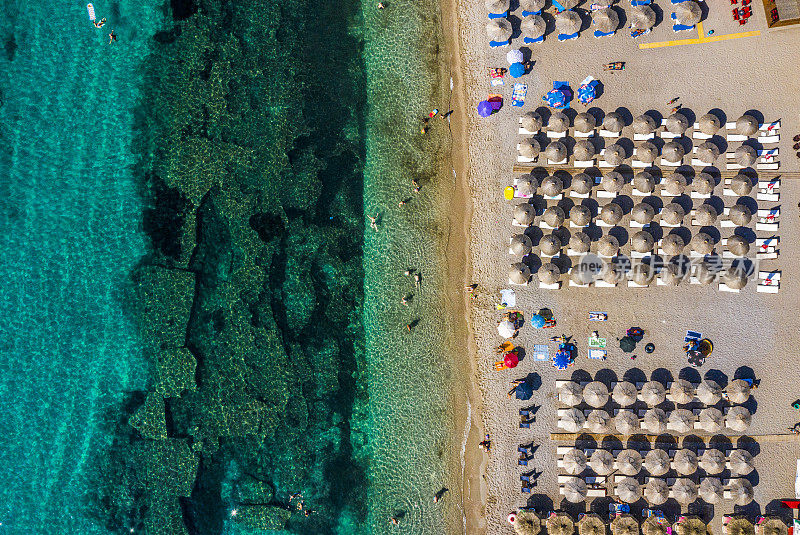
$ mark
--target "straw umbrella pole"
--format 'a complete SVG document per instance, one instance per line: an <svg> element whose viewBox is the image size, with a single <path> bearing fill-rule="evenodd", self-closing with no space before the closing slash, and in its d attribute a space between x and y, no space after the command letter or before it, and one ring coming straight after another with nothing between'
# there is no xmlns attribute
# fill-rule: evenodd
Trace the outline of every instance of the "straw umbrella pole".
<svg viewBox="0 0 800 535"><path fill-rule="evenodd" d="M669 487L665 480L656 478L650 478L646 485L644 493L645 499L652 505L660 505L666 502L669 496ZM643 533L645 529L644 524L642 527Z"/></svg>
<svg viewBox="0 0 800 535"><path fill-rule="evenodd" d="M582 112L577 115L574 120L574 127L577 131L581 132L586 133L593 131L597 126L597 122L594 116L586 112Z"/></svg>
<svg viewBox="0 0 800 535"><path fill-rule="evenodd" d="M726 416L726 427L737 432L745 432L751 423L751 414L749 410L742 406L736 406L730 408Z"/></svg>
<svg viewBox="0 0 800 535"><path fill-rule="evenodd" d="M738 226L746 226L751 222L752 218L752 213L750 209L745 205L740 204L736 204L730 208L728 216L733 223Z"/></svg>
<svg viewBox="0 0 800 535"><path fill-rule="evenodd" d="M753 186L752 180L745 175L738 174L731 179L730 187L738 196L745 196L749 195L752 190Z"/></svg>
<svg viewBox="0 0 800 535"><path fill-rule="evenodd" d="M604 383L597 381L593 381L586 385L583 390L583 396L586 403L593 407L598 408L603 407L608 402L609 396L608 388Z"/></svg>
<svg viewBox="0 0 800 535"><path fill-rule="evenodd" d="M617 414L614 419L615 426L618 432L623 435L632 435L640 430L639 418L632 410L620 410Z"/></svg>
<svg viewBox="0 0 800 535"><path fill-rule="evenodd" d="M709 433L715 433L720 431L723 429L724 415L718 408L708 407L701 411L698 419L702 428Z"/></svg>
<svg viewBox="0 0 800 535"><path fill-rule="evenodd" d="M684 505L692 503L697 499L698 493L697 486L694 482L687 478L677 478L672 488L675 499L680 503Z"/></svg>
<svg viewBox="0 0 800 535"><path fill-rule="evenodd" d="M731 451L728 458L729 460L731 472L736 475L744 476L753 471L752 455L746 450L740 449Z"/></svg>
<svg viewBox="0 0 800 535"><path fill-rule="evenodd" d="M643 385L640 394L640 399L650 406L655 406L661 404L666 398L666 390L663 384L657 381L649 381Z"/></svg>
<svg viewBox="0 0 800 535"><path fill-rule="evenodd" d="M616 462L617 464L617 468L622 475L635 476L641 471L642 463L642 456L638 451L631 449L627 449L620 452L617 456Z"/></svg>
<svg viewBox="0 0 800 535"><path fill-rule="evenodd" d="M706 535L707 531L707 525L700 519L696 517L683 517L677 524L677 529L678 535Z"/></svg>
<svg viewBox="0 0 800 535"><path fill-rule="evenodd" d="M582 205L574 205L570 210L569 215L571 222L578 226L584 226L588 225L591 221L592 215L591 210L588 206Z"/></svg>
<svg viewBox="0 0 800 535"><path fill-rule="evenodd" d="M595 184L594 179L586 173L579 173L573 177L571 184L571 189L575 192L581 194L586 194L590 193Z"/></svg>
<svg viewBox="0 0 800 535"><path fill-rule="evenodd" d="M563 463L565 471L570 474L575 475L579 474L585 470L588 462L587 456L581 449L573 448L566 453L563 458Z"/></svg>
<svg viewBox="0 0 800 535"><path fill-rule="evenodd" d="M518 234L513 236L511 241L510 248L513 253L519 255L525 255L529 254L532 249L532 242L529 236L522 234Z"/></svg>
<svg viewBox="0 0 800 535"><path fill-rule="evenodd" d="M659 434L665 432L667 428L667 418L666 414L662 409L656 408L652 408L646 412L642 421L642 427L653 434Z"/></svg>
<svg viewBox="0 0 800 535"><path fill-rule="evenodd" d="M725 470L726 460L725 454L721 450L709 448L705 450L700 460L699 465L708 475L715 475L720 473Z"/></svg>
<svg viewBox="0 0 800 535"><path fill-rule="evenodd" d="M667 524L654 515L645 519L642 525L642 535L666 535ZM667 498L664 498L664 502L657 503L649 500L652 505L659 505L665 502ZM662 480L657 480L651 479L651 482L656 481L661 481L666 487L666 482ZM668 498L668 485L666 488L666 494Z"/></svg>
<svg viewBox="0 0 800 535"><path fill-rule="evenodd" d="M702 132L707 135L714 135L718 132L721 127L721 123L718 117L713 114L709 113L702 116L699 120L699 127Z"/></svg>
<svg viewBox="0 0 800 535"><path fill-rule="evenodd" d="M752 484L747 479L741 478L736 478L731 481L730 488L731 497L737 505L744 506L752 502L754 494Z"/></svg>
<svg viewBox="0 0 800 535"><path fill-rule="evenodd" d="M707 477L702 480L699 487L699 492L700 496L705 502L713 504L718 503L723 499L723 486L721 480L718 478L711 478Z"/></svg>
<svg viewBox="0 0 800 535"><path fill-rule="evenodd" d="M621 501L628 503L633 503L640 499L642 494L641 487L637 480L631 477L627 477L616 483L615 492ZM612 531L615 535L619 535L624 532L615 530L612 523ZM638 531L638 522L636 525L636 531ZM632 531L631 535L637 533Z"/></svg>
<svg viewBox="0 0 800 535"><path fill-rule="evenodd" d="M633 122L633 128L635 133L644 135L648 135L654 132L658 125L651 115L647 114L643 114L635 118Z"/></svg>
<svg viewBox="0 0 800 535"><path fill-rule="evenodd" d="M788 527L782 519L778 517L767 517L765 521L761 525L761 535L788 535Z"/></svg>
<svg viewBox="0 0 800 535"><path fill-rule="evenodd" d="M609 475L614 469L614 461L613 456L609 451L598 449L592 453L589 464L593 471L594 471L599 475Z"/></svg>
<svg viewBox="0 0 800 535"><path fill-rule="evenodd" d="M533 133L537 132L541 130L543 126L543 120L540 114L534 111L530 111L522 115L521 122L521 126L526 130Z"/></svg>
<svg viewBox="0 0 800 535"><path fill-rule="evenodd" d="M643 467L647 470L650 475L655 477L662 476L668 472L671 467L669 455L665 450L659 449L653 449L646 454L643 464Z"/></svg>
<svg viewBox="0 0 800 535"><path fill-rule="evenodd" d="M608 431L610 427L611 417L607 411L596 409L591 412L587 418L587 426L592 433L604 433Z"/></svg>
<svg viewBox="0 0 800 535"><path fill-rule="evenodd" d="M567 411L560 419L560 426L568 432L575 433L584 427L585 423L585 417L582 411L572 408Z"/></svg>
<svg viewBox="0 0 800 535"><path fill-rule="evenodd" d="M513 217L517 224L525 226L529 225L533 222L535 214L535 210L533 206L529 204L521 204L514 207Z"/></svg>
<svg viewBox="0 0 800 535"><path fill-rule="evenodd" d="M736 130L740 135L751 136L757 132L758 128L758 122L753 116L745 114L739 118L736 122Z"/></svg>
<svg viewBox="0 0 800 535"><path fill-rule="evenodd" d="M678 433L683 434L690 432L692 430L695 419L694 414L690 411L686 409L674 409L669 416L669 426Z"/></svg>
<svg viewBox="0 0 800 535"><path fill-rule="evenodd" d="M626 407L632 405L636 402L638 391L636 387L633 383L626 381L618 381L614 387L612 394L612 399L622 407Z"/></svg>
<svg viewBox="0 0 800 535"><path fill-rule="evenodd" d="M691 475L696 472L698 464L697 455L692 450L686 449L681 449L676 451L673 462L675 470L680 474L686 476Z"/></svg>
<svg viewBox="0 0 800 535"><path fill-rule="evenodd" d="M564 485L564 495L567 500L572 503L579 503L585 501L588 489L586 483L583 479L577 477L573 477L568 479Z"/></svg>
<svg viewBox="0 0 800 535"><path fill-rule="evenodd" d="M579 405L583 401L582 392L583 390L579 383L570 380L559 389L558 398L562 404L574 407Z"/></svg>
<svg viewBox="0 0 800 535"><path fill-rule="evenodd" d="M749 382L742 379L735 379L729 383L726 389L730 403L741 404L747 402L750 396L751 388L752 388Z"/></svg>
<svg viewBox="0 0 800 535"><path fill-rule="evenodd" d="M670 398L677 404L687 404L693 401L695 394L695 388L693 384L687 380L683 379L678 379L672 383L670 390Z"/></svg>

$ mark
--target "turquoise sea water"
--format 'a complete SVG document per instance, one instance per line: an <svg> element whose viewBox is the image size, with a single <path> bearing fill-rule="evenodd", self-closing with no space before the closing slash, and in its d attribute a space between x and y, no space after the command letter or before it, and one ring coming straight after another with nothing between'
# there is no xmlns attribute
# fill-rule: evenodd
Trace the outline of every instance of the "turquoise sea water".
<svg viewBox="0 0 800 535"><path fill-rule="evenodd" d="M0 533L378 533L391 530L387 515L401 513L405 533L442 533L453 521L452 505L432 507L430 496L443 486L455 487L444 475L449 455L446 360L436 357L447 341L447 325L436 313L425 314L440 298L438 272L444 234L436 200L435 163L442 132L418 139L418 115L436 100L435 4L396 3L383 19L375 17L373 3L256 0L176 2L120 1L94 4L98 16L110 19L103 31L89 25L84 4L57 2L38 8L4 0L0 36L0 222L1 324L0 429ZM401 266L411 261L426 274L412 311L397 309ZM408 173L420 179L428 195L407 215L388 213L397 195L407 191ZM365 234L364 211L382 209L393 238ZM397 337L407 315L426 315L413 341ZM298 511L289 494L300 491L309 516ZM109 45L107 34L113 27L120 40ZM413 107L403 100L416 93Z"/></svg>

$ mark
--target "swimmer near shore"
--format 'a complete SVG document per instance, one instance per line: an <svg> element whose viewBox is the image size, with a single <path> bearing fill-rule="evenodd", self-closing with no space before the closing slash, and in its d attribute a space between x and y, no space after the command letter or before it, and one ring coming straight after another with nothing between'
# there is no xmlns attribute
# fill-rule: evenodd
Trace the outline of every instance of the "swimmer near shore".
<svg viewBox="0 0 800 535"><path fill-rule="evenodd" d="M434 503L438 503L449 490L448 488L444 487L443 486L434 496L433 501Z"/></svg>

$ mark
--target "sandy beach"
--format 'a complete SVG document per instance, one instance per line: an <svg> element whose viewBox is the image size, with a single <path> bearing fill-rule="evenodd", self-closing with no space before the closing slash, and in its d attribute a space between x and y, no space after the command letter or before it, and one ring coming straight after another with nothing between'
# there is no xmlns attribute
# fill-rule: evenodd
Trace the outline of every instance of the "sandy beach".
<svg viewBox="0 0 800 535"><path fill-rule="evenodd" d="M781 119L780 171L792 174L799 170L790 139L800 130L800 95L790 89L800 73L794 57L798 36L797 29L768 30L760 5L745 29L761 35L691 45L641 49L637 45L698 36L695 30L676 37L668 23L671 5L661 1L656 9L662 19L650 34L633 41L623 27L615 36L595 40L586 21L580 38L562 43L551 32L542 44L526 46L519 35L520 10L512 3L510 19L515 30L510 48L489 49L484 26L487 21L484 3L459 0L443 8L443 18L456 44L450 60L456 94L463 90L464 106L454 114L454 165L464 162L472 202L464 203L464 213L469 213L469 249L468 280L479 284L479 298L468 302L471 362L465 368L474 383L470 396L471 424L464 458L463 491L467 533L511 533L505 516L520 507L531 506L542 512L561 509L577 512L585 509L562 501L557 484L556 444L549 435L556 430L556 379L599 378L608 381L629 377L660 380L713 378L723 385L737 376L754 377L761 385L752 395L753 423L745 435L755 440L755 502L741 508L728 501L699 510L717 533L721 531L721 515L740 511L753 518L774 510L776 499L793 496L795 458L800 454L800 441L766 435L785 435L799 417L789 406L800 394L795 388L800 372L786 361L797 343L800 322L792 310L800 276L796 207L800 186L788 176L783 178L780 203L785 211L780 230L781 245L778 260L764 261L761 269L782 271L779 294L757 294L754 282L737 294L721 293L713 286L689 285L641 288L573 288L564 283L562 290L539 290L536 283L516 289L517 309L525 312L526 320L541 307L551 307L559 323L555 330L522 329L514 343L531 351L534 344L547 344L549 337L563 333L572 336L579 349L575 365L564 372L526 357L515 370L494 371L495 348L502 339L497 335L499 289L506 288L509 263L519 261L508 252L513 207L520 202L503 200L503 189L522 173L514 174L519 115L538 108L554 80L567 80L575 90L587 74L601 80L604 92L592 105L607 113L624 107L633 117L652 109L669 116L667 101L675 97L697 118L714 108L722 111L730 122L749 110L760 112L766 122ZM487 68L507 66L505 52L520 47L533 62L532 70L518 81L528 84L527 103L521 108L510 107L511 79L499 90L488 87ZM704 367L690 368L681 347L687 329L699 331L716 346ZM516 446L532 441L539 446L527 468L542 472L532 494L521 494ZM657 350L648 356L639 348L636 361L616 347L616 339L634 324L646 330L645 342L653 342ZM704 6L704 34L713 29L716 36L743 31L730 18L728 6ZM537 388L529 402L507 398L509 380L534 375ZM477 117L474 106L490 92L502 93L507 102L499 113L485 120ZM608 359L600 361L586 359L587 337L594 329L609 340ZM531 429L518 429L518 408L539 406ZM476 447L485 432L492 436L492 452L487 456ZM605 311L610 319L604 323L587 322L588 311ZM608 499L585 503L586 511L607 511ZM626 61L624 72L603 72L603 63ZM740 434L727 432L727 439L735 445ZM575 113L587 108L574 102ZM631 6L617 5L622 12Z"/></svg>

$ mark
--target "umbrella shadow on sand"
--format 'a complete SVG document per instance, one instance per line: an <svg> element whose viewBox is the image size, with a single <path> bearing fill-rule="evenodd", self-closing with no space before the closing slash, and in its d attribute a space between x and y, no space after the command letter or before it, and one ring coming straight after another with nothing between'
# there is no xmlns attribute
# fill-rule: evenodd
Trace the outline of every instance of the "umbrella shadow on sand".
<svg viewBox="0 0 800 535"><path fill-rule="evenodd" d="M714 369L710 369L704 373L704 380L711 380L715 382L724 389L728 384L728 377L725 373L720 370Z"/></svg>
<svg viewBox="0 0 800 535"><path fill-rule="evenodd" d="M669 383L674 382L674 377L672 371L668 370L664 368L658 368L652 372L651 376L651 380L659 382L666 386Z"/></svg>
<svg viewBox="0 0 800 535"><path fill-rule="evenodd" d="M641 369L637 368L629 368L624 374L622 380L635 384L639 383L643 383L647 381L647 377L645 373Z"/></svg>

